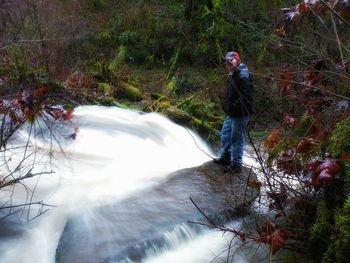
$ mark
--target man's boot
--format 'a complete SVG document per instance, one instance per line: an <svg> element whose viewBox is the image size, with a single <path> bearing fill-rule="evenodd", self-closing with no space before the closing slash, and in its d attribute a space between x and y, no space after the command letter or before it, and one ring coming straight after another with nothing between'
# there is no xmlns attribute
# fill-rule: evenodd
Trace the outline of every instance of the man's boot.
<svg viewBox="0 0 350 263"><path fill-rule="evenodd" d="M230 157L229 152L225 153L224 155L217 158L214 158L213 161L215 163L225 166L230 164Z"/></svg>
<svg viewBox="0 0 350 263"><path fill-rule="evenodd" d="M242 169L241 166L242 165L235 162L231 162L229 166L227 167L226 172L229 173L233 174L237 174L241 173Z"/></svg>

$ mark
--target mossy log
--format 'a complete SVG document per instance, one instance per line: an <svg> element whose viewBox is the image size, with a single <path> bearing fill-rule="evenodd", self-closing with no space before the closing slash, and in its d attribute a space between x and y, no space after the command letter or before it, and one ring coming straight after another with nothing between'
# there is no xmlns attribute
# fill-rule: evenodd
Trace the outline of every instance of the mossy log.
<svg viewBox="0 0 350 263"><path fill-rule="evenodd" d="M219 136L219 134L218 130L212 127L209 123L199 119L184 111L173 106L172 106L165 108L163 111L164 114L175 122L179 124L195 128L201 135L208 136L210 135Z"/></svg>
<svg viewBox="0 0 350 263"><path fill-rule="evenodd" d="M122 83L118 88L118 92L117 90L118 95L126 99L128 99L132 101L140 101L144 99L145 99L145 97L144 95L139 89L128 83Z"/></svg>
<svg viewBox="0 0 350 263"><path fill-rule="evenodd" d="M163 112L165 115L177 123L185 125L190 123L192 119L192 116L188 113L184 111L173 106L171 106L164 109Z"/></svg>

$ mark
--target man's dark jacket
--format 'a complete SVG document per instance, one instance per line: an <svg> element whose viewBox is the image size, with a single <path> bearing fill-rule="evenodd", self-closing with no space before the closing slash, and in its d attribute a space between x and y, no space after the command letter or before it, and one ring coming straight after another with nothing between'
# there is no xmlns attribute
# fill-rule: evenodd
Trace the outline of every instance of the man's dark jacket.
<svg viewBox="0 0 350 263"><path fill-rule="evenodd" d="M225 101L224 106L224 110L226 114L230 117L246 117L252 115L254 111L253 96L253 89L252 80L247 67L241 63L233 73L232 75L229 75L228 81Z"/></svg>

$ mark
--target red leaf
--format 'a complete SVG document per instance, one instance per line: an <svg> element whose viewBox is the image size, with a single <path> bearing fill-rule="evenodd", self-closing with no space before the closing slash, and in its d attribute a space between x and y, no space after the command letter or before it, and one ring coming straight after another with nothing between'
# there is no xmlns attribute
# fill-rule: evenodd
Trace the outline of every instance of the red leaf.
<svg viewBox="0 0 350 263"><path fill-rule="evenodd" d="M299 11L305 13L307 13L309 11L309 7L307 5L303 0L299 6Z"/></svg>
<svg viewBox="0 0 350 263"><path fill-rule="evenodd" d="M271 251L272 255L274 255L283 247L285 242L285 238L284 234L281 230L277 229L268 237L268 243L269 243L271 247Z"/></svg>
<svg viewBox="0 0 350 263"><path fill-rule="evenodd" d="M73 110L72 108L68 108L64 114L64 120L67 121L71 120L73 117Z"/></svg>
<svg viewBox="0 0 350 263"><path fill-rule="evenodd" d="M247 186L258 189L259 190L261 188L262 184L262 182L255 180L248 180L247 185Z"/></svg>
<svg viewBox="0 0 350 263"><path fill-rule="evenodd" d="M275 224L271 222L267 222L265 226L261 229L261 231L264 236L261 237L254 240L258 243L265 243L269 244L271 249L271 253L274 255L275 254L284 246L286 237L290 234L286 231L282 229L278 229L276 225L277 224Z"/></svg>
<svg viewBox="0 0 350 263"><path fill-rule="evenodd" d="M321 173L324 170L328 170L328 172L332 175L334 175L340 172L341 171L341 167L336 160L327 158L318 166L317 173Z"/></svg>
<svg viewBox="0 0 350 263"><path fill-rule="evenodd" d="M305 183L310 183L310 179L311 179L311 183L314 188L318 189L322 183L328 183L332 181L333 180L333 176L340 172L341 170L341 166L336 160L328 158L320 162L319 160L318 160L309 165L309 172L305 178Z"/></svg>
<svg viewBox="0 0 350 263"><path fill-rule="evenodd" d="M278 144L280 140L279 133L279 129L274 129L272 132L265 141L265 144L267 148L271 150L274 146Z"/></svg>
<svg viewBox="0 0 350 263"><path fill-rule="evenodd" d="M281 94L285 93L289 93L294 90L294 85L293 81L294 79L294 75L286 70L284 70L282 74L281 72L280 79L280 92Z"/></svg>

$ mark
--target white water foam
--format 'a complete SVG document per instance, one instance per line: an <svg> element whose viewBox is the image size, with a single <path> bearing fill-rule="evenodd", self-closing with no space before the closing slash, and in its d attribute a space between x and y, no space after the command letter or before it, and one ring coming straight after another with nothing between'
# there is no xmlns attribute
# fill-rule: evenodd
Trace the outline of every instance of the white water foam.
<svg viewBox="0 0 350 263"><path fill-rule="evenodd" d="M10 237L1 237L0 243L1 262L8 263L26 262L31 263L55 263L55 253L58 242L69 214L77 210L107 204L131 195L137 195L138 191L159 183L170 173L179 169L200 165L210 158L199 149L212 155L210 149L194 134L182 127L175 124L158 114L141 114L137 112L122 109L93 106L86 106L75 109L74 123L80 127L76 139L60 145L64 148L64 155L60 151L59 145L55 144L51 147L50 140L37 140L34 145L37 153L35 161L42 164L35 167L37 171L45 171L53 169L55 174L25 180L28 189L34 189L38 182L33 201L41 200L57 206L33 221L24 225L20 236ZM221 262L227 259L227 248L234 243L240 241L230 235L224 235L220 232L207 229L199 234L186 226L181 225L176 227L173 231L164 233L167 247L161 251L157 248L149 253L145 263L172 262L196 263L207 262ZM23 187L16 187L13 198L14 203L23 203L28 194ZM241 253L232 253L236 246L231 251L232 262L250 262ZM62 127L62 134L64 138L72 132L72 128ZM22 138L16 140L24 142L29 130L21 130ZM53 153L52 168L46 165L49 160L47 153ZM4 191L0 191L0 200L5 200L9 193ZM244 158L244 163L253 164L253 159ZM14 154L11 162L16 163L16 155ZM231 227L235 228L240 222L236 222Z"/></svg>
<svg viewBox="0 0 350 263"><path fill-rule="evenodd" d="M79 128L76 139L61 145L64 149L64 154L60 153L59 147L56 143L52 146L43 140L37 139L33 145L36 151L35 160L43 165L37 165L33 172L51 169L56 173L52 175L47 175L25 180L26 188L16 186L12 199L14 204L28 202L28 190L35 190L32 201L42 201L57 206L38 218L22 227L21 235L0 239L1 262L10 263L21 262L34 263L50 263L55 262L55 250L69 213L78 208L90 207L108 203L136 193L137 191L156 184L170 173L179 169L196 166L210 159L196 145L195 140L200 148L207 153L212 154L210 150L199 137L158 114L141 114L137 112L116 108L111 108L95 106L83 106L76 109L74 115L74 122L78 124ZM16 153L12 157L9 165L16 163L21 156ZM4 201L11 192L2 191L0 198ZM47 166L49 159L47 153L54 153L51 159L52 167ZM23 142L29 130L21 130ZM42 127L38 123L37 130L31 132L39 132Z"/></svg>

